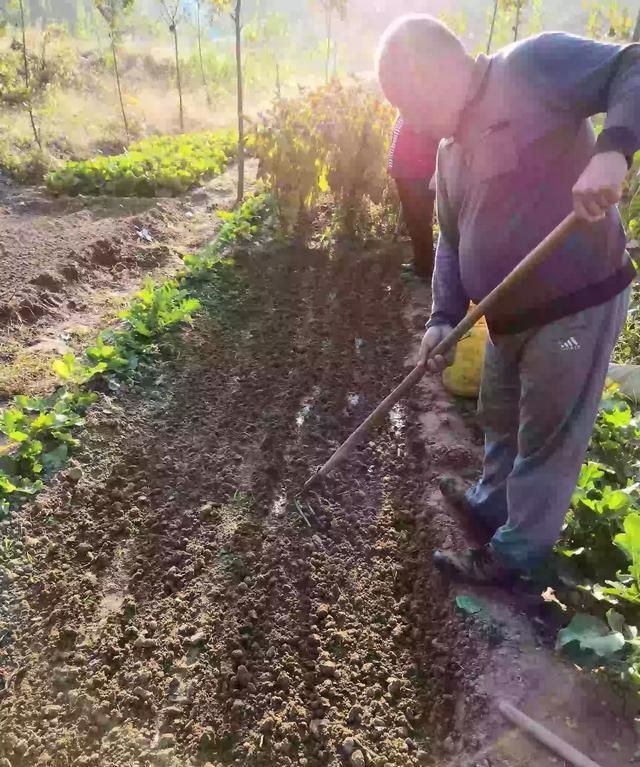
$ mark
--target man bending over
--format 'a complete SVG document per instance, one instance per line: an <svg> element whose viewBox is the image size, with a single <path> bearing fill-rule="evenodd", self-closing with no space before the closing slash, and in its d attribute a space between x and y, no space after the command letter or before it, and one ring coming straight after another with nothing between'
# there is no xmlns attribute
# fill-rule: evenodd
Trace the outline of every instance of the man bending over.
<svg viewBox="0 0 640 767"><path fill-rule="evenodd" d="M435 372L453 360L429 357L435 347L464 316L470 303L482 300L573 208L582 222L556 251L487 316L491 339L487 349L479 408L485 434L484 468L479 483L465 493L452 481L441 482L442 494L488 527L493 536L488 547L459 554L435 551L435 563L447 573L480 582L510 582L519 572L528 571L549 554L561 530L595 422L612 350L624 323L634 268L625 250L625 233L616 207L632 156L640 147L640 46L601 43L563 33L548 33L517 43L490 57L470 58L460 41L446 26L425 14L400 18L384 33L378 57L378 76L385 94L408 125L434 139L442 139L437 160L437 208L441 233L436 251L432 309L420 355ZM604 129L596 140L589 117L607 112Z"/></svg>

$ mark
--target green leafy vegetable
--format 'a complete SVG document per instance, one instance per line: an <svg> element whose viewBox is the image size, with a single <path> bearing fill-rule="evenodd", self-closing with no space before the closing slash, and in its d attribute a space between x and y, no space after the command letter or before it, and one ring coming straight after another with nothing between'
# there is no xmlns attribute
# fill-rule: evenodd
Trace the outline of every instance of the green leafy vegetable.
<svg viewBox="0 0 640 767"><path fill-rule="evenodd" d="M237 139L233 132L200 133L148 138L133 145L123 154L112 156L100 156L88 161L69 161L61 169L50 172L45 179L48 187L53 193L152 197L160 195L175 195L180 194L210 178L223 172L236 153Z"/></svg>
<svg viewBox="0 0 640 767"><path fill-rule="evenodd" d="M573 617L569 626L559 632L556 647L577 663L589 663L611 659L624 649L626 641L624 635L619 631L614 631L603 621L595 616L579 613Z"/></svg>

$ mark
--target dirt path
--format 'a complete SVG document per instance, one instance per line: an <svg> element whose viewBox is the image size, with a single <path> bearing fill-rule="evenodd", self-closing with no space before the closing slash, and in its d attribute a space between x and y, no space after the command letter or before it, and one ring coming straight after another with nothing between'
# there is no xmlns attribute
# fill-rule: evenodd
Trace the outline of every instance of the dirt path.
<svg viewBox="0 0 640 767"><path fill-rule="evenodd" d="M560 672L546 662L547 681L542 678L540 639L507 615L515 606L493 601L486 623L457 615L450 590L430 569L433 546L464 539L457 521L439 504L435 481L443 471L468 472L478 466L478 439L435 384L428 381L328 485L299 510L291 501L293 493L402 374L422 312L399 276L400 251L389 249L335 254L290 248L241 258L241 267L224 274L203 296L206 311L145 391L132 391L94 409L80 467L58 478L44 495L0 531L1 598L0 661L7 679L0 710L0 767L259 765L270 767L338 765L505 765L503 727L492 714L491 698L497 691L520 703L534 682L545 694ZM615 726L622 734L618 747L628 754L625 730L612 713L593 725L590 736L600 735L603 756ZM511 748L508 764L552 764L522 745ZM461 759L486 749L489 756Z"/></svg>

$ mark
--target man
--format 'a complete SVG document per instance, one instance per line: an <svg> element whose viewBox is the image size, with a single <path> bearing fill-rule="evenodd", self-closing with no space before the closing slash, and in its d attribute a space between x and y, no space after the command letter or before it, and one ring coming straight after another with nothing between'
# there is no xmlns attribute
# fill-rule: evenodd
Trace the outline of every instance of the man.
<svg viewBox="0 0 640 767"><path fill-rule="evenodd" d="M433 243L433 219L435 199L435 192L430 187L430 183L435 173L438 142L414 131L399 116L395 127L389 157L389 173L396 183L405 221L412 243L414 258L414 270L417 276L427 281L431 280L433 269L434 252Z"/></svg>
<svg viewBox="0 0 640 767"><path fill-rule="evenodd" d="M466 494L451 480L440 483L444 496L483 523L494 534L488 547L459 554L435 551L435 562L444 572L479 582L509 583L520 573L529 571L549 554L561 530L597 414L612 349L624 322L634 269L625 250L625 235L616 207L633 153L640 148L640 46L605 44L562 33L549 33L515 44L493 56L473 60L450 29L427 15L400 18L384 35L379 51L378 76L385 94L411 128L445 140L440 146L437 163L437 205L441 234L436 251L432 311L420 353L432 371L442 370L452 359L428 359L438 342L463 318L471 301L478 303L574 208L581 220L579 228L487 317L491 340L487 349L479 409L486 435L483 477ZM607 112L604 129L596 141L589 117Z"/></svg>

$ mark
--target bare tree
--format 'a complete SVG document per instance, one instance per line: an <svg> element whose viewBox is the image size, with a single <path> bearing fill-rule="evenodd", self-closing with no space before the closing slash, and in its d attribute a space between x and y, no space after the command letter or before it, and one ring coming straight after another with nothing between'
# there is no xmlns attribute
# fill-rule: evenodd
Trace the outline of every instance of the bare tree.
<svg viewBox="0 0 640 767"><path fill-rule="evenodd" d="M632 41L635 42L640 42L640 11L639 9L638 14L636 21L635 28L632 37Z"/></svg>
<svg viewBox="0 0 640 767"><path fill-rule="evenodd" d="M24 70L24 75L26 91L26 104L29 115L34 138L38 147L42 152L42 143L36 123L33 110L30 73L26 40L24 4L23 0L19 0L20 20L22 39L22 47Z"/></svg>
<svg viewBox="0 0 640 767"><path fill-rule="evenodd" d="M515 0L515 11L514 34L514 42L518 40L519 34L520 25L521 17L521 12L523 4L523 0Z"/></svg>
<svg viewBox="0 0 640 767"><path fill-rule="evenodd" d="M179 53L177 26L180 18L182 7L182 0L160 0L163 12L163 16L173 37L174 43L176 70L176 77L179 100L179 108L180 130L184 133L184 114L183 99Z"/></svg>
<svg viewBox="0 0 640 767"><path fill-rule="evenodd" d="M211 101L204 65L202 49L201 11L202 0L196 0L197 12L197 28L198 48L200 68L202 81L206 96L208 106L211 107Z"/></svg>
<svg viewBox="0 0 640 767"><path fill-rule="evenodd" d="M487 53L490 53L492 45L498 17L501 13L508 14L515 13L512 29L514 42L519 39L520 30L523 20L523 11L527 8L528 0L494 0L494 5L487 47Z"/></svg>
<svg viewBox="0 0 640 767"><path fill-rule="evenodd" d="M333 16L337 13L340 19L344 19L346 15L347 5L348 0L316 0L324 12L326 31L326 47L325 70L325 79L328 84L330 78L331 62L331 57L333 45Z"/></svg>
<svg viewBox="0 0 640 767"><path fill-rule="evenodd" d="M207 104L211 107L211 101L204 62L202 46L202 23L203 11L205 11L205 19L209 21L212 15L216 15L229 7L229 0L196 0L198 52L202 83L206 94Z"/></svg>
<svg viewBox="0 0 640 767"><path fill-rule="evenodd" d="M491 52L491 50L497 17L499 8L500 0L494 0L494 4L492 18L490 26L489 34L488 38L486 52L488 56Z"/></svg>
<svg viewBox="0 0 640 767"><path fill-rule="evenodd" d="M122 17L133 5L134 0L95 0L96 7L108 25L110 42L113 61L114 73L127 143L130 143L130 130L125 108L118 62L118 54L117 43L120 33L120 26Z"/></svg>
<svg viewBox="0 0 640 767"><path fill-rule="evenodd" d="M243 74L242 51L242 0L235 0L235 7L231 16L234 23L236 44L236 65L238 132L238 181L237 200L239 204L244 197L245 177L245 145L244 112Z"/></svg>

